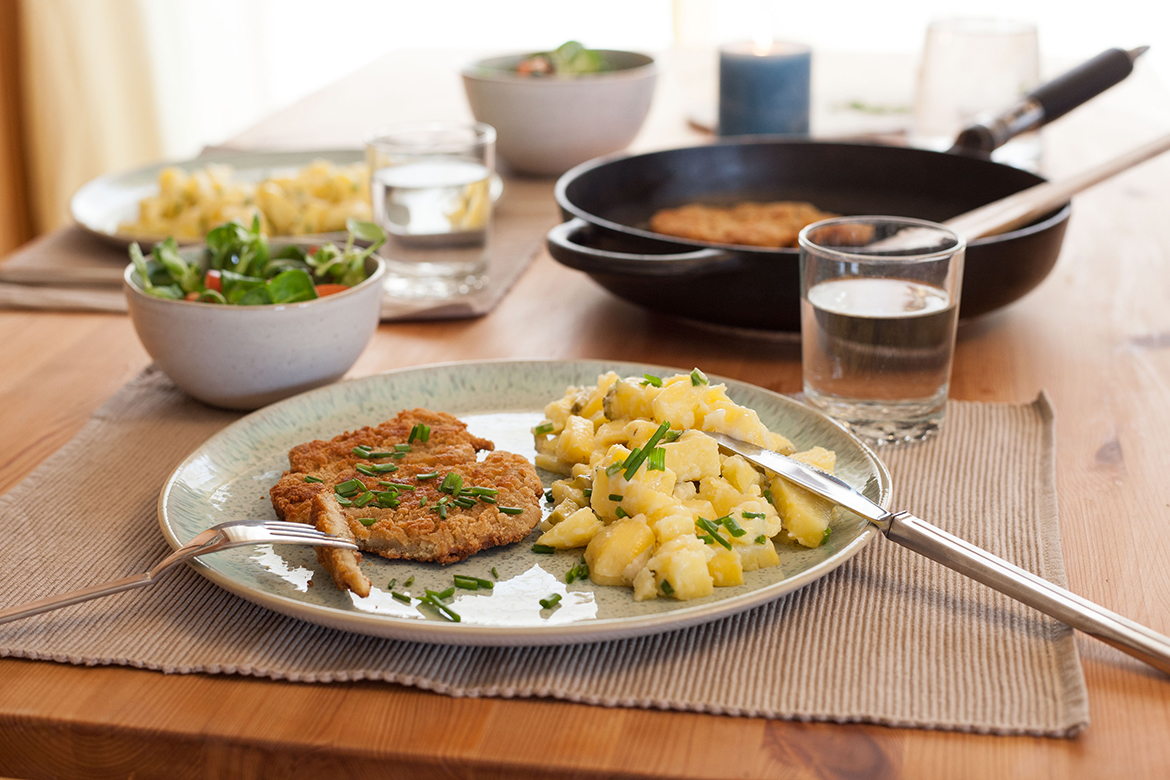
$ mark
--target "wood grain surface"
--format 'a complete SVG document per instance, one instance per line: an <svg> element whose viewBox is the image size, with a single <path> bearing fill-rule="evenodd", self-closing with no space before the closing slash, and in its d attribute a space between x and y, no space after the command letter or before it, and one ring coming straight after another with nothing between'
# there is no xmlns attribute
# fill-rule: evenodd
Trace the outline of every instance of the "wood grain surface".
<svg viewBox="0 0 1170 780"><path fill-rule="evenodd" d="M127 668L88 668L45 662L0 659L0 775L25 778L367 777L584 778L657 777L719 778L1166 777L1170 768L1170 680L1106 646L1080 635L1078 641L1089 689L1092 724L1072 740L1004 737L603 708L540 700L456 699L385 684L304 685L228 676L169 675ZM1020 303L961 329L952 385L953 398L1001 402L1024 402L1047 388L1058 413L1058 494L1065 559L1072 590L1165 633L1170 633L1170 269L1170 160L1163 157L1078 197L1059 264L1041 287ZM383 325L351 375L431 362L505 357L602 358L694 366L787 393L800 390L799 346L791 342L728 335L647 312L615 299L586 278L541 256L492 315L473 321ZM0 321L0 490L7 490L77 432L92 411L149 361L124 316L2 312ZM394 54L232 140L233 146L306 147L356 143L367 128L394 118L466 116L455 67L465 56ZM1045 168L1053 178L1073 172L1170 129L1170 93L1140 67L1131 79L1045 131ZM672 57L638 149L692 142L683 117L708 64L704 58ZM369 106L357 120L343 109L357 101Z"/></svg>

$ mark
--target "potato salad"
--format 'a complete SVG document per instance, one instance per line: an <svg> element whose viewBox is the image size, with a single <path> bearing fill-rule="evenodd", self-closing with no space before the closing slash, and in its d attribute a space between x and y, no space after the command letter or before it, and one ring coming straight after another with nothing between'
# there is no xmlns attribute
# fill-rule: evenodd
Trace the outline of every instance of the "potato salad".
<svg viewBox="0 0 1170 780"><path fill-rule="evenodd" d="M259 217L263 233L272 236L317 234L346 230L346 219L370 220L368 177L364 163L338 167L325 160L316 160L293 175L271 177L259 182L239 181L231 166L212 164L188 173L176 167L165 168L158 175L159 192L140 201L138 220L119 225L119 232L134 235L174 236L179 239L198 239L216 226L235 220L246 225Z"/></svg>
<svg viewBox="0 0 1170 780"><path fill-rule="evenodd" d="M665 596L685 600L711 595L715 587L742 585L744 572L778 565L777 543L818 547L828 538L832 504L782 479L764 474L738 455L724 456L705 431L719 432L777 451L831 473L835 465L834 452L818 447L799 453L786 438L765 428L756 413L731 401L724 384L712 384L697 368L689 374L622 378L612 372L602 375L593 387L572 387L544 409L546 420L534 428L537 466L565 476L550 487L554 508L542 524L538 544L557 549L585 548L584 562L593 583L632 587L637 601Z"/></svg>

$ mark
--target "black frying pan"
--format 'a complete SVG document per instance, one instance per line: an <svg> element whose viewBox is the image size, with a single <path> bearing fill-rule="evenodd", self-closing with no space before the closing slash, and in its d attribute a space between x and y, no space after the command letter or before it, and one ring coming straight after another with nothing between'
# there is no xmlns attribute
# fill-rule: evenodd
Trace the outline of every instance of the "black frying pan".
<svg viewBox="0 0 1170 780"><path fill-rule="evenodd" d="M749 137L700 146L591 161L570 170L557 183L556 196L566 222L548 232L548 249L557 262L585 272L617 296L654 310L725 325L774 330L799 330L798 250L722 245L663 236L648 230L649 217L658 210L694 202L724 206L745 201L803 200L833 212L916 217L941 222L1044 181L1043 177L987 159L989 152L1015 135L1052 120L1126 77L1139 51L1112 49L1039 89L1000 117L965 130L950 153L873 144L817 142L787 138ZM1071 209L1067 204L1026 227L969 243L959 312L965 319L990 312L1020 298L1043 280L1056 262Z"/></svg>

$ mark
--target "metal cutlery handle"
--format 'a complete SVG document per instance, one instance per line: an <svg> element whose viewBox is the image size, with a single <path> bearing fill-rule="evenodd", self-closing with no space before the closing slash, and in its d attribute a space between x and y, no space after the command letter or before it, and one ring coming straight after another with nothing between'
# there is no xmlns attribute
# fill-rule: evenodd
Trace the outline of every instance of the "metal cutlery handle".
<svg viewBox="0 0 1170 780"><path fill-rule="evenodd" d="M147 572L72 591L67 593L12 607L0 611L0 624L54 610L100 597L152 584L153 580L151 573Z"/></svg>
<svg viewBox="0 0 1170 780"><path fill-rule="evenodd" d="M884 531L887 538L1101 640L1170 675L1170 638L1160 634L1072 593L927 523L907 512L894 514Z"/></svg>

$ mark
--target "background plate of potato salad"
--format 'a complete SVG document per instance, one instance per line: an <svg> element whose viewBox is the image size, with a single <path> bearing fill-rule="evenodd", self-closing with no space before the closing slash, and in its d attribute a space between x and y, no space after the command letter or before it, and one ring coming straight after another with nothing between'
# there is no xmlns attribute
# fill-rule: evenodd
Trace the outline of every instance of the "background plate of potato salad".
<svg viewBox="0 0 1170 780"><path fill-rule="evenodd" d="M160 527L175 548L208 527L227 520L274 516L268 492L287 468L290 447L392 419L400 410L421 407L456 415L473 434L534 462L545 489L542 523L521 542L494 547L448 565L364 555L359 565L373 584L367 597L336 589L311 548L259 546L203 556L193 566L221 587L281 613L335 628L404 640L475 645L531 645L599 641L672 630L732 615L782 596L827 574L858 553L877 532L871 525L733 457L722 455L703 431L718 431L788 454L836 474L885 507L891 500L890 475L874 453L835 422L789 398L749 384L705 374L700 368L669 368L606 361L492 361L416 367L323 387L257 411L226 428L191 454L168 479L159 501Z"/></svg>

